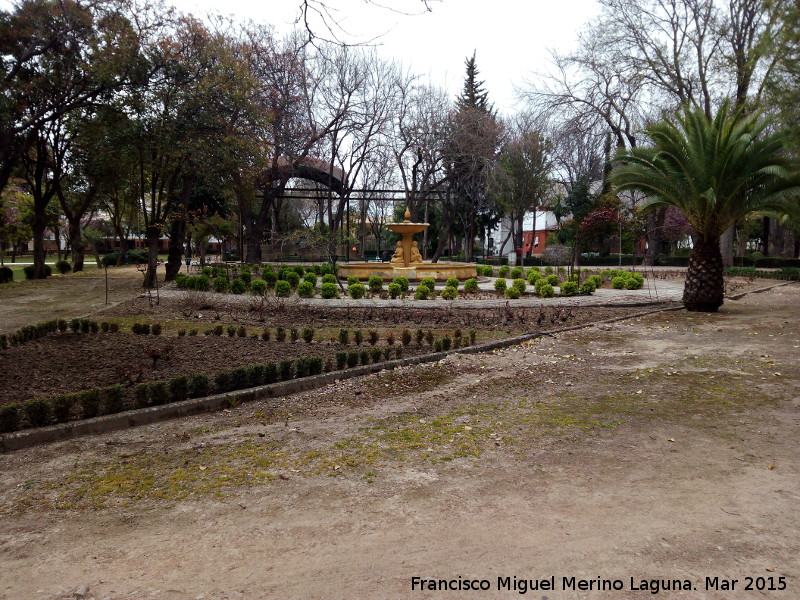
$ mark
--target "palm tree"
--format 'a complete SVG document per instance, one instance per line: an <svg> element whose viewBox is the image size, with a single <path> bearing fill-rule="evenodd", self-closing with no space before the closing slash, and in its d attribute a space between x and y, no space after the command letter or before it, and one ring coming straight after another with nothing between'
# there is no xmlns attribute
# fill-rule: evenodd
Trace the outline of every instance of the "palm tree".
<svg viewBox="0 0 800 600"><path fill-rule="evenodd" d="M618 190L638 190L649 196L642 206L645 211L670 206L680 209L697 233L689 264L683 298L684 306L691 311L716 312L723 303L723 266L719 243L721 234L739 219L751 213L769 210L784 213L796 207L800 184L797 169L785 152L785 135L767 132L769 123L756 115L733 114L726 102L712 120L701 111L686 108L677 115L647 127L645 133L652 141L652 145L618 152L611 179Z"/></svg>

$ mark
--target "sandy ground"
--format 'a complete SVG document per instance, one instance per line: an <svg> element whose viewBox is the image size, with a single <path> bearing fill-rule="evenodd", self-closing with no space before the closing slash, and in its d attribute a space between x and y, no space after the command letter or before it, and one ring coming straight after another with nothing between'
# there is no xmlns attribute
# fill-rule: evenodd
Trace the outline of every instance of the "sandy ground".
<svg viewBox="0 0 800 600"><path fill-rule="evenodd" d="M229 598L506 598L567 599L690 598L695 599L800 598L800 322L800 286L795 284L728 302L716 316L671 312L561 334L489 355L453 356L442 363L341 382L319 391L144 428L56 444L0 456L0 598L218 599ZM487 591L437 591L412 587L413 577L447 579L456 587L468 580L486 580ZM623 589L598 591L604 580Z"/></svg>

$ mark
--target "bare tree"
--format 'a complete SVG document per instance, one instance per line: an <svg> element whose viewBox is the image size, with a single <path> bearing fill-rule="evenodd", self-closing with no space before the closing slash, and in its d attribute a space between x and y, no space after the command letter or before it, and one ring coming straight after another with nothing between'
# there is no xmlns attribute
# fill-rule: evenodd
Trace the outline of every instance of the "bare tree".
<svg viewBox="0 0 800 600"><path fill-rule="evenodd" d="M332 43L343 46L375 43L385 32L372 32L366 35L361 32L351 30L346 26L343 11L339 8L339 0L300 0L295 24L301 27L305 33L306 43L316 45L322 43ZM391 4L374 0L365 0L359 10L372 8L378 11L391 13L404 16L411 16L423 14L432 11L435 4L442 0L397 0Z"/></svg>
<svg viewBox="0 0 800 600"><path fill-rule="evenodd" d="M444 157L441 151L443 147L449 118L449 101L446 93L438 88L416 84L415 78L407 77L398 82L398 92L400 96L399 112L394 123L393 144L393 153L406 196L406 201L413 221L423 221L427 219L427 210L430 200L434 193L441 190L446 178L444 166Z"/></svg>

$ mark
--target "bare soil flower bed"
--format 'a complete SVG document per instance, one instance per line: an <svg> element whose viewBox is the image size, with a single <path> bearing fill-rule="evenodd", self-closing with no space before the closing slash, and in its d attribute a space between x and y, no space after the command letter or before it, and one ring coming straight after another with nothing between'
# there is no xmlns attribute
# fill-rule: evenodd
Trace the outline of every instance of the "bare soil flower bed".
<svg viewBox="0 0 800 600"><path fill-rule="evenodd" d="M183 298L162 299L158 305L150 306L146 299L139 298L121 304L95 315L94 320L117 320L121 326L120 333L58 333L0 351L3 367L0 371L1 404L119 384L125 385L127 398L136 384L168 379L181 375L205 373L212 379L217 373L239 367L310 356L322 356L326 361L342 351L371 351L367 332L372 328L379 333L378 348L387 348L387 331L394 333L396 347L401 347L401 330L408 328L415 339L402 349L405 357L433 352L430 342L416 343L417 329L431 330L436 338L452 336L458 328L466 341L472 328L476 330L478 341L512 336L531 331L547 331L642 312L642 307L552 307L540 310L525 308L489 308L477 310L426 310L402 308L330 308L325 310L289 303L278 310L252 310L252 303L187 300ZM129 332L132 322L161 323L165 329L162 335L135 335ZM315 327L315 342L289 341L289 331L293 326L301 332L303 327ZM228 326L247 327L247 337L227 337ZM349 344L338 343L339 328L350 329ZM274 340L278 326L286 328L287 339L284 343ZM222 336L206 335L205 331L220 326L226 331ZM364 340L359 346L354 341L355 329L362 329ZM271 328L271 338L268 342L259 337L264 328ZM197 329L197 335L177 335L178 329Z"/></svg>

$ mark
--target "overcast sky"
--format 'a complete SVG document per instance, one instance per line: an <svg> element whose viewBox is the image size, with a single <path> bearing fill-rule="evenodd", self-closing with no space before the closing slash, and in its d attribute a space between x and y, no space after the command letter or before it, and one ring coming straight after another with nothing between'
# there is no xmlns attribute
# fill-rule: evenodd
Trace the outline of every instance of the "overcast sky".
<svg viewBox="0 0 800 600"><path fill-rule="evenodd" d="M568 50L574 47L579 29L599 11L595 0L430 0L431 12L424 12L421 0L375 0L385 5L418 14L406 16L385 8L379 8L363 0L325 0L330 7L339 9L335 16L351 36L347 40L366 41L378 35L379 51L383 56L400 60L413 72L448 90L455 96L460 92L465 73L464 60L476 50L478 69L493 102L500 112L511 113L515 101L514 85L520 85L534 73L547 70L548 48ZM176 7L199 17L210 11L233 15L237 20L272 24L278 32L289 31L297 14L298 0L170 0ZM328 33L318 24L321 33Z"/></svg>

